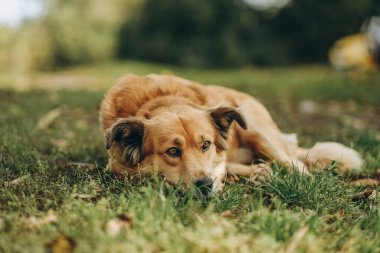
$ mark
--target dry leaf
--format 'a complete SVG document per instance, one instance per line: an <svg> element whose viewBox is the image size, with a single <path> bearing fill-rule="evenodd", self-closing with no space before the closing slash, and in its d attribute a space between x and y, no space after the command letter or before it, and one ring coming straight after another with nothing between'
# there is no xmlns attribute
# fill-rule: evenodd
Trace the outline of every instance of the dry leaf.
<svg viewBox="0 0 380 253"><path fill-rule="evenodd" d="M40 227L42 225L57 222L58 220L53 211L51 210L49 210L46 216L38 218L34 216L29 217L26 222L27 222L27 227L30 228Z"/></svg>
<svg viewBox="0 0 380 253"><path fill-rule="evenodd" d="M375 190L373 190L371 194L368 198L371 199L376 199L376 195L377 196L380 198L379 192L378 192Z"/></svg>
<svg viewBox="0 0 380 253"><path fill-rule="evenodd" d="M204 220L199 214L195 213L193 213L193 214L197 220L200 224L204 224Z"/></svg>
<svg viewBox="0 0 380 253"><path fill-rule="evenodd" d="M225 210L227 211L223 211L220 215L220 216L228 218L233 218L234 217L233 213L229 210Z"/></svg>
<svg viewBox="0 0 380 253"><path fill-rule="evenodd" d="M65 235L61 234L60 233L54 240L50 242L47 246L50 250L53 253L70 253L74 252L74 251L76 244L74 240Z"/></svg>
<svg viewBox="0 0 380 253"><path fill-rule="evenodd" d="M41 129L40 130L46 129L51 126L58 117L63 113L66 108L65 106L61 106L61 107L56 108L48 112L43 116L40 118L37 124L37 129Z"/></svg>
<svg viewBox="0 0 380 253"><path fill-rule="evenodd" d="M68 162L70 163L66 163L66 167L77 167L86 169L90 171L94 170L96 168L95 164L88 163L74 162Z"/></svg>
<svg viewBox="0 0 380 253"><path fill-rule="evenodd" d="M369 189L365 190L357 194L352 196L351 199L352 201L357 202L357 201L369 198L373 193L374 190L370 190Z"/></svg>
<svg viewBox="0 0 380 253"><path fill-rule="evenodd" d="M344 123L349 126L353 127L357 129L364 129L366 126L366 122L364 120L354 117L346 115L345 114L342 118Z"/></svg>
<svg viewBox="0 0 380 253"><path fill-rule="evenodd" d="M302 114L313 114L318 112L319 110L319 105L315 102L311 100L304 100L300 102L298 106L298 111Z"/></svg>
<svg viewBox="0 0 380 253"><path fill-rule="evenodd" d="M337 214L340 219L343 219L345 216L345 210L344 209L340 209Z"/></svg>
<svg viewBox="0 0 380 253"><path fill-rule="evenodd" d="M54 145L56 147L61 150L65 149L69 146L69 142L67 140L63 139L59 139L51 138L50 141L50 143Z"/></svg>
<svg viewBox="0 0 380 253"><path fill-rule="evenodd" d="M97 185L95 186L93 191L98 194L98 193L102 193L103 191L103 189L99 186Z"/></svg>
<svg viewBox="0 0 380 253"><path fill-rule="evenodd" d="M288 245L285 250L285 253L295 252L296 248L297 248L299 243L304 236L307 232L308 231L308 227L306 226L300 229L293 235L292 239Z"/></svg>
<svg viewBox="0 0 380 253"><path fill-rule="evenodd" d="M350 184L356 186L372 186L379 185L380 183L378 180L369 178L363 178L365 179L360 179L352 181Z"/></svg>
<svg viewBox="0 0 380 253"><path fill-rule="evenodd" d="M132 228L132 224L133 218L130 214L125 214L127 213L119 215L117 218L116 218L109 220L105 225L105 230L108 234L112 236L117 236L115 235L119 234L122 229L128 229Z"/></svg>
<svg viewBox="0 0 380 253"><path fill-rule="evenodd" d="M11 181L4 182L4 187L9 187L16 186L21 184L26 181L29 177L30 179L30 175L24 175L24 176L17 178Z"/></svg>

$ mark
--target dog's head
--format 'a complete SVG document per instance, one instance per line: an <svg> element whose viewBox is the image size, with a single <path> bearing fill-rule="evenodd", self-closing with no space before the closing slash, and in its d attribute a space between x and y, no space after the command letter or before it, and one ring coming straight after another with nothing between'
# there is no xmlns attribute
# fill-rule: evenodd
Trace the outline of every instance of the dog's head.
<svg viewBox="0 0 380 253"><path fill-rule="evenodd" d="M235 120L240 127L246 129L246 122L242 115L234 108L224 106L206 110L184 105L156 112L148 117L130 117L117 120L105 133L106 147L117 162L126 168L132 169L144 173L158 173L164 176L166 180L174 184L181 182L188 186L194 185L216 191L222 187L222 181L226 173L225 165L228 134L231 126Z"/></svg>

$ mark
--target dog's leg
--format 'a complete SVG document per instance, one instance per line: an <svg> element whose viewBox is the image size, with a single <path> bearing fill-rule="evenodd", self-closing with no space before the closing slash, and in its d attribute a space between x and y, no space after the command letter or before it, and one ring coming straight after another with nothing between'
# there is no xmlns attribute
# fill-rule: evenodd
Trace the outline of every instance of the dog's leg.
<svg viewBox="0 0 380 253"><path fill-rule="evenodd" d="M268 160L275 161L289 169L296 169L301 172L308 174L307 168L303 162L298 159L296 149L297 151L297 144L296 137L292 138L293 137L282 133L274 122L266 108L253 99L252 101L246 101L241 105L240 110L244 116L247 122L248 130L239 129L238 133L241 146L248 148L251 150L261 158Z"/></svg>
<svg viewBox="0 0 380 253"><path fill-rule="evenodd" d="M249 129L244 132L240 132L241 135L242 145L252 150L261 158L268 160L277 162L291 170L296 169L301 172L308 174L307 168L303 162L298 159L296 151L296 147L293 151L293 147L287 143L283 134L276 128L270 126L261 128Z"/></svg>
<svg viewBox="0 0 380 253"><path fill-rule="evenodd" d="M308 167L310 171L317 170L315 171L321 170L330 166L333 160L337 166L337 171L341 173L346 172L350 170L360 170L363 164L363 161L359 153L354 150L343 145L339 143L331 142L323 142L317 143L310 149L298 148L297 153L298 159L302 160Z"/></svg>
<svg viewBox="0 0 380 253"><path fill-rule="evenodd" d="M246 177L251 181L258 184L261 184L267 181L273 173L271 168L268 164L262 163L259 164L245 165L237 163L227 163L227 170L228 174L233 177L240 176Z"/></svg>

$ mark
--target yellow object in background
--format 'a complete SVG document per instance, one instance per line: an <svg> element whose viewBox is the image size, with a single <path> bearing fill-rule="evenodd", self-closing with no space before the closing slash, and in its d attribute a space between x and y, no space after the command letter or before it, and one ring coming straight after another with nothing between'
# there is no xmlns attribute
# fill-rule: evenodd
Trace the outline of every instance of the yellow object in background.
<svg viewBox="0 0 380 253"><path fill-rule="evenodd" d="M375 59L370 50L369 46L370 42L367 34L363 33L359 33L345 37L335 42L329 51L329 59L333 66L339 70L368 70L375 69L377 65L376 64Z"/></svg>

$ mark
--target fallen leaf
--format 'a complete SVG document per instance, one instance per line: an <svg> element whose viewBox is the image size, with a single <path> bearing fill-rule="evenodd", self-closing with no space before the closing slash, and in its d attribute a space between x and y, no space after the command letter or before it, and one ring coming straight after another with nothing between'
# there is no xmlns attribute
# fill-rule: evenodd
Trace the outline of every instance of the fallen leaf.
<svg viewBox="0 0 380 253"><path fill-rule="evenodd" d="M345 210L344 209L340 209L338 212L338 216L341 220L342 219L345 217Z"/></svg>
<svg viewBox="0 0 380 253"><path fill-rule="evenodd" d="M30 175L25 175L23 176L22 176L11 181L4 182L4 187L10 187L19 185L26 181L29 177L30 179Z"/></svg>
<svg viewBox="0 0 380 253"><path fill-rule="evenodd" d="M102 193L103 191L103 189L99 186L95 186L94 188L94 192L97 193Z"/></svg>
<svg viewBox="0 0 380 253"><path fill-rule="evenodd" d="M372 186L379 185L380 183L378 180L369 178L363 178L365 179L360 179L352 181L350 184L356 186Z"/></svg>
<svg viewBox="0 0 380 253"><path fill-rule="evenodd" d="M62 234L59 234L54 240L47 244L47 246L50 250L53 253L71 253L74 251L76 244L74 240L67 236Z"/></svg>
<svg viewBox="0 0 380 253"><path fill-rule="evenodd" d="M49 210L46 216L38 218L34 216L29 217L26 221L27 223L27 227L30 228L40 227L40 226L45 224L54 223L58 221L57 217L56 216L52 210Z"/></svg>
<svg viewBox="0 0 380 253"><path fill-rule="evenodd" d="M369 189L365 190L357 194L352 196L351 199L352 201L357 202L357 201L369 198L372 194L374 190L370 190Z"/></svg>
<svg viewBox="0 0 380 253"><path fill-rule="evenodd" d="M193 213L193 214L197 220L200 224L204 224L204 220L199 214L195 213Z"/></svg>
<svg viewBox="0 0 380 253"><path fill-rule="evenodd" d="M315 102L311 100L304 100L300 102L298 106L298 111L303 114L313 114L318 112L319 110L319 105Z"/></svg>
<svg viewBox="0 0 380 253"><path fill-rule="evenodd" d="M119 217L109 220L105 225L105 230L109 235L114 236L115 236L120 233L122 229L131 229L132 227L133 216L129 214L125 213L118 216Z"/></svg>
<svg viewBox="0 0 380 253"><path fill-rule="evenodd" d="M230 218L234 217L233 213L229 210L225 210L227 211L223 211L220 215L220 216L228 218Z"/></svg>
<svg viewBox="0 0 380 253"><path fill-rule="evenodd" d="M60 107L56 108L48 112L43 116L40 118L37 124L37 129L41 130L46 129L51 126L54 122L66 109L65 105Z"/></svg>
<svg viewBox="0 0 380 253"><path fill-rule="evenodd" d="M371 194L368 198L371 199L376 199L377 195L380 199L379 191L378 193L376 190L373 190Z"/></svg>
<svg viewBox="0 0 380 253"><path fill-rule="evenodd" d="M89 163L75 162L68 162L67 164L66 162L66 167L77 167L86 169L90 171L94 170L96 167L96 165L94 164Z"/></svg>
<svg viewBox="0 0 380 253"><path fill-rule="evenodd" d="M307 232L308 231L308 227L306 226L300 229L293 235L292 239L288 245L285 250L285 253L295 252L296 248L297 248L299 243L304 236Z"/></svg>
<svg viewBox="0 0 380 253"><path fill-rule="evenodd" d="M344 115L342 118L344 124L348 125L349 126L353 127L357 129L364 129L366 126L366 122L363 120L362 119L347 115Z"/></svg>
<svg viewBox="0 0 380 253"><path fill-rule="evenodd" d="M51 138L50 141L50 143L54 145L56 147L61 150L65 149L69 146L69 142L67 140L63 139L57 139Z"/></svg>

